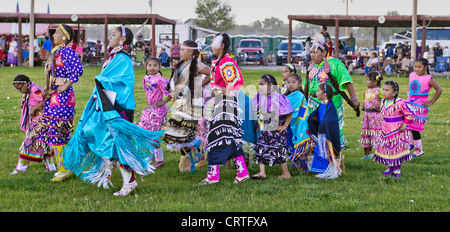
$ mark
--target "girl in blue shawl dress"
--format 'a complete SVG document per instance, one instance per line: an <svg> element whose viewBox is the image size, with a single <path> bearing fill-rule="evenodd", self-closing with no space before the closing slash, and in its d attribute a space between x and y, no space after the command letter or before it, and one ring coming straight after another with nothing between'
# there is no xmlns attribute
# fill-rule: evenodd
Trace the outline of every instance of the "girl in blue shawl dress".
<svg viewBox="0 0 450 232"><path fill-rule="evenodd" d="M300 75L296 74L291 74L286 80L286 86L287 90L285 94L292 105L293 110L292 119L288 131L288 150L289 154L288 159L293 162L290 168L298 167L302 171L307 171L306 162L306 157L313 149L313 145L309 135L308 127L308 123L307 121L309 116L308 105L307 101L303 94L303 91L301 87L302 79Z"/></svg>
<svg viewBox="0 0 450 232"><path fill-rule="evenodd" d="M316 145L310 157L312 161L309 168L311 172L319 174L315 176L319 178L330 179L338 178L342 171L343 162L341 166L342 159L340 139L339 122L335 107L332 101L333 95L333 91L330 85L323 83L318 86L316 94L321 103L318 108L311 113L308 119L308 125L311 138L313 139Z"/></svg>
<svg viewBox="0 0 450 232"><path fill-rule="evenodd" d="M162 131L148 131L132 123L134 110L136 105L134 98L133 89L135 78L132 61L127 53L126 49L134 39L131 30L122 26L115 28L109 38L109 55L103 66L102 72L95 77L95 87L83 113L74 135L64 150L64 165L85 181L92 183L97 183L98 187L102 186L107 189L111 183L110 179L114 166L118 166L123 178L123 185L120 191L113 194L117 196L126 196L138 186L133 172L144 175L154 172L147 160L154 158L154 152L158 148Z"/></svg>
<svg viewBox="0 0 450 232"><path fill-rule="evenodd" d="M43 114L38 123L39 125L37 129L38 135L38 141L52 147L56 160L58 170L50 181L62 181L70 176L71 172L63 166L63 159L61 153L70 139L70 133L73 126L73 122L76 102L72 84L77 82L83 73L82 65L75 50L71 45L74 37L74 31L69 25L59 25L56 31L53 35L55 46L52 50L46 63L46 84L43 95L45 102Z"/></svg>
<svg viewBox="0 0 450 232"><path fill-rule="evenodd" d="M281 178L291 178L286 164L287 150L288 130L293 111L292 107L287 97L282 94L278 93L278 89L276 80L271 74L264 74L259 81L259 91L253 98L253 109L256 113L260 127L260 132L257 139L255 150L256 161L259 166L259 172L251 177L255 179L266 179L265 165L280 165L282 172Z"/></svg>

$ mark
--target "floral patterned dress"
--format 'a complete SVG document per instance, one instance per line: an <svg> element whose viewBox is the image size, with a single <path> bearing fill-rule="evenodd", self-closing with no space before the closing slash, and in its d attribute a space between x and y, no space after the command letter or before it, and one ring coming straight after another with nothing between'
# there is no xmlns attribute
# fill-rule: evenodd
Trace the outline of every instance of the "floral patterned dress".
<svg viewBox="0 0 450 232"><path fill-rule="evenodd" d="M155 75L146 75L143 79L143 85L146 96L147 102L149 107L143 110L140 116L141 120L138 125L143 128L149 130L156 131L160 130L164 123L166 119L167 111L167 106L165 105L158 107L155 106L157 102L163 100L164 95L170 96L169 91L165 89L169 82L168 78L162 77L159 73Z"/></svg>
<svg viewBox="0 0 450 232"><path fill-rule="evenodd" d="M364 96L364 114L362 124L361 134L361 138L360 142L362 147L372 147L375 145L376 139L379 135L381 131L381 125L383 119L381 113L376 111L377 108L380 103L382 98L380 88L376 87L377 88L371 88L365 91Z"/></svg>

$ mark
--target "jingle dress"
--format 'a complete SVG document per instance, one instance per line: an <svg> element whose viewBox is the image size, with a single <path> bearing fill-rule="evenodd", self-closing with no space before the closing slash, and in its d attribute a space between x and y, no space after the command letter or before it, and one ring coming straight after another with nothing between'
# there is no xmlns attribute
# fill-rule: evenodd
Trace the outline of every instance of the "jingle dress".
<svg viewBox="0 0 450 232"><path fill-rule="evenodd" d="M174 71L174 75L170 81L170 94L175 100L172 109L172 114L168 119L166 125L162 128L165 130L163 139L166 143L167 149L177 151L184 148L200 147L202 140L196 136L196 131L198 131L198 122L201 118L203 114L202 107L203 97L202 99L201 88L202 78L200 71L207 66L201 62L197 62L197 72L194 76L194 98L191 102L189 87L189 72L191 61L186 61L179 68Z"/></svg>

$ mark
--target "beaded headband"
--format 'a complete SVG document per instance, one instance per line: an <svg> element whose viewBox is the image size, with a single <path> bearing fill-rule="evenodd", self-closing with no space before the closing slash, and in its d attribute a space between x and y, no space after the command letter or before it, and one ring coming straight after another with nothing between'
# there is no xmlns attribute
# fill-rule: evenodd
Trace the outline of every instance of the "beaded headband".
<svg viewBox="0 0 450 232"><path fill-rule="evenodd" d="M294 66L293 65L288 63L289 64L284 65L287 66L290 70L294 71Z"/></svg>
<svg viewBox="0 0 450 232"><path fill-rule="evenodd" d="M27 81L12 81L13 84L17 84L28 83Z"/></svg>
<svg viewBox="0 0 450 232"><path fill-rule="evenodd" d="M328 51L328 48L326 44L322 42L318 41L320 42L316 42L311 46L310 51L317 51L318 48L322 49L324 51Z"/></svg>
<svg viewBox="0 0 450 232"><path fill-rule="evenodd" d="M179 48L188 49L197 50L200 48L198 46L196 47L182 46Z"/></svg>
<svg viewBox="0 0 450 232"><path fill-rule="evenodd" d="M68 40L70 40L70 36L66 29L63 27L65 26L59 25L59 27L63 33L67 36Z"/></svg>

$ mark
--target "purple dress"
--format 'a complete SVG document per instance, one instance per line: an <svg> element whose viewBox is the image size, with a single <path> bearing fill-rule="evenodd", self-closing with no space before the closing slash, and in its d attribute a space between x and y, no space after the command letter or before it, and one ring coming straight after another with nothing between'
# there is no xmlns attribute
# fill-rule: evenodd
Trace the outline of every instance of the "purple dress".
<svg viewBox="0 0 450 232"><path fill-rule="evenodd" d="M282 164L286 162L287 152L288 152L286 148L288 139L288 129L280 132L277 130L278 126L282 126L285 122L289 114L293 113L292 105L285 95L278 93L273 93L269 96L263 95L258 92L253 99L253 110L257 113L258 123L259 123L261 132L258 136L255 149L255 154L257 163L261 163L269 166Z"/></svg>
<svg viewBox="0 0 450 232"><path fill-rule="evenodd" d="M71 85L66 91L59 93L55 91L45 102L43 115L40 120L41 129L40 131L39 140L40 140L47 144L54 145L64 145L70 140L70 131L73 125L75 102L75 97L73 89ZM57 78L67 78L74 83L78 82L79 77L83 75L83 70L82 65L76 53L76 51L67 46L55 51L55 72L51 75ZM53 85L50 89L57 89L59 85Z"/></svg>

